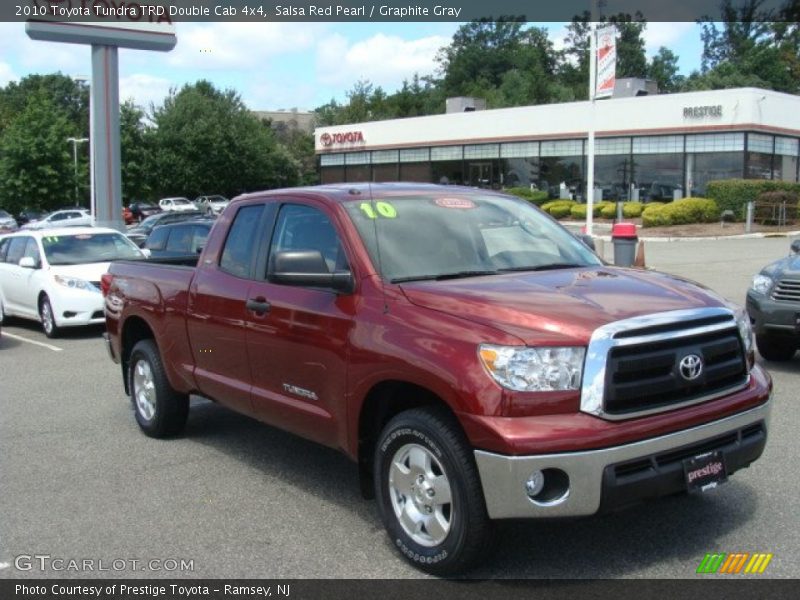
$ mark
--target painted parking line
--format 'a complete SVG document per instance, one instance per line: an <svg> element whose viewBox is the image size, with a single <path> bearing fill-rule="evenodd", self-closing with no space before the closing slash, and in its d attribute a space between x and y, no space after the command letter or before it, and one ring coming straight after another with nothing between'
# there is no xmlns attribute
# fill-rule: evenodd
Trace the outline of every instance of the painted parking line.
<svg viewBox="0 0 800 600"><path fill-rule="evenodd" d="M7 337L15 340L25 342L46 348L56 352L60 352L64 349L53 345L33 340L4 331L2 334L3 337Z"/></svg>

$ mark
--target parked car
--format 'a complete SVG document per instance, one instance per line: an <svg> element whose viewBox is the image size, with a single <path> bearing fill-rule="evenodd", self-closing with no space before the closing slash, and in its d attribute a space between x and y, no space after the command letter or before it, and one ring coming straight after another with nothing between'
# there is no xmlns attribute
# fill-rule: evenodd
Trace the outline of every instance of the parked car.
<svg viewBox="0 0 800 600"><path fill-rule="evenodd" d="M197 208L208 215L217 215L221 214L230 202L228 199L220 195L212 195L208 196L199 196L194 202Z"/></svg>
<svg viewBox="0 0 800 600"><path fill-rule="evenodd" d="M148 250L152 258L159 258L197 255L202 249L213 225L213 220L204 219L173 223L155 227L144 244L144 248Z"/></svg>
<svg viewBox="0 0 800 600"><path fill-rule="evenodd" d="M18 225L16 221L13 216L4 210L0 209L0 232L6 232L13 231L18 229Z"/></svg>
<svg viewBox="0 0 800 600"><path fill-rule="evenodd" d="M122 234L114 230L103 228L71 227L34 231L20 231L3 237L0 241L0 312L8 316L14 316L41 321L46 337L56 337L62 328L103 323L103 301L100 291L100 276L107 271L110 260L143 258L142 252Z"/></svg>
<svg viewBox="0 0 800 600"><path fill-rule="evenodd" d="M800 239L796 239L791 242L789 255L765 266L753 279L746 298L747 310L753 325L757 350L764 358L771 361L787 361L793 358L800 344Z"/></svg>
<svg viewBox="0 0 800 600"><path fill-rule="evenodd" d="M151 203L145 202L133 202L129 204L128 208L134 220L140 222L148 217L161 212L161 209L157 206Z"/></svg>
<svg viewBox="0 0 800 600"><path fill-rule="evenodd" d="M149 235L156 226L177 222L201 218L204 215L199 211L195 210L190 212L160 212L145 219L138 225L128 230L126 234L137 246L143 247Z"/></svg>
<svg viewBox="0 0 800 600"><path fill-rule="evenodd" d="M159 208L163 211L174 211L178 212L183 211L193 211L197 210L195 205L185 197L175 197L171 198L164 198L159 201Z"/></svg>
<svg viewBox="0 0 800 600"><path fill-rule="evenodd" d="M84 227L93 225L93 218L88 210L84 209L74 209L60 210L56 211L46 216L39 220L28 222L20 228L26 230L32 230L45 229L57 227L75 227L80 226Z"/></svg>
<svg viewBox="0 0 800 600"><path fill-rule="evenodd" d="M458 573L487 558L492 519L578 517L609 511L660 496L711 490L761 457L768 434L772 387L768 373L755 362L748 316L710 290L664 273L608 266L564 228L524 200L489 191L452 186L350 183L247 194L235 199L212 229L195 267L149 261L117 261L103 277L109 354L117 364L139 428L152 438L178 434L186 424L191 393L207 397L224 406L344 452L357 464L364 494L374 496L391 545L414 566L443 576ZM671 527L691 531L694 524L674 522ZM162 445L158 448L166 461L171 449Z"/></svg>
<svg viewBox="0 0 800 600"><path fill-rule="evenodd" d="M30 222L39 220L47 214L46 212L37 209L27 208L23 208L17 216L16 219L17 223L20 227L25 224Z"/></svg>

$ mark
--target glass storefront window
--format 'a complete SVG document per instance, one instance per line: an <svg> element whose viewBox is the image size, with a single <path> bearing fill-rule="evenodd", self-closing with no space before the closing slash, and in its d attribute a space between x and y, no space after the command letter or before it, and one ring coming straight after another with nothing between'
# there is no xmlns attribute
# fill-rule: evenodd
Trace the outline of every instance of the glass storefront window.
<svg viewBox="0 0 800 600"><path fill-rule="evenodd" d="M400 166L400 181L417 182L431 183L431 163L427 162L420 162L418 163L402 163Z"/></svg>
<svg viewBox="0 0 800 600"><path fill-rule="evenodd" d="M687 153L686 160L686 196L704 196L706 188L706 184L710 181L743 177L744 152L709 152L691 154Z"/></svg>
<svg viewBox="0 0 800 600"><path fill-rule="evenodd" d="M628 200L630 195L630 184L634 180L636 164L632 164L630 155L599 155L595 157L595 187L603 190L603 200Z"/></svg>
<svg viewBox="0 0 800 600"><path fill-rule="evenodd" d="M322 184L333 183L340 183L345 181L345 170L343 166L334 166L332 167L321 167L320 180Z"/></svg>
<svg viewBox="0 0 800 600"><path fill-rule="evenodd" d="M353 182L366 182L370 181L370 165L348 165L345 170L346 176L346 182L350 183Z"/></svg>
<svg viewBox="0 0 800 600"><path fill-rule="evenodd" d="M639 188L640 201L671 201L674 197L675 190L682 189L683 175L683 153L663 153L661 154L635 154L633 158L634 166L634 183Z"/></svg>
<svg viewBox="0 0 800 600"><path fill-rule="evenodd" d="M539 172L539 159L535 157L525 157L523 158L509 158L500 160L501 176L501 184L505 187L529 187L532 183L537 185L540 179Z"/></svg>
<svg viewBox="0 0 800 600"><path fill-rule="evenodd" d="M798 181L798 146L800 142L795 138L776 137L775 142L775 161L773 164L774 174L774 178L780 180L794 182Z"/></svg>
<svg viewBox="0 0 800 600"><path fill-rule="evenodd" d="M372 173L372 180L375 182L380 182L399 181L399 166L396 162L393 164L373 164Z"/></svg>
<svg viewBox="0 0 800 600"><path fill-rule="evenodd" d="M772 157L771 153L753 152L747 152L747 169L744 177L751 179L773 179L772 168Z"/></svg>
<svg viewBox="0 0 800 600"><path fill-rule="evenodd" d="M460 160L440 161L432 162L432 183L463 185L465 183L463 169L463 162Z"/></svg>
<svg viewBox="0 0 800 600"><path fill-rule="evenodd" d="M583 156L579 155L572 156L549 156L540 158L539 189L549 191L552 198L559 198L560 190L562 183L575 200L583 196L584 178ZM544 151L544 141L542 150Z"/></svg>

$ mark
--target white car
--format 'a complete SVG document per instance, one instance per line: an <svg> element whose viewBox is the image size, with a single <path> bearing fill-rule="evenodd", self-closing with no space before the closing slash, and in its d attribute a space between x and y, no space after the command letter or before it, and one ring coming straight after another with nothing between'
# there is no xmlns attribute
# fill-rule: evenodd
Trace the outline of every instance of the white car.
<svg viewBox="0 0 800 600"><path fill-rule="evenodd" d="M0 238L0 315L20 317L40 321L48 338L57 337L62 327L93 325L104 323L104 302L100 289L101 275L107 271L110 261L120 259L139 259L144 255L127 237L115 230L105 228L72 227L38 231L19 231Z"/></svg>
<svg viewBox="0 0 800 600"><path fill-rule="evenodd" d="M197 210L196 206L186 198L182 197L175 197L171 198L164 198L159 201L159 206L162 211L193 211Z"/></svg>
<svg viewBox="0 0 800 600"><path fill-rule="evenodd" d="M220 195L211 195L209 196L201 196L195 199L194 203L199 210L208 215L220 215L231 201Z"/></svg>
<svg viewBox="0 0 800 600"><path fill-rule="evenodd" d="M88 210L76 208L77 209L67 209L56 211L39 220L24 224L21 228L23 230L35 230L52 228L57 227L85 227L93 225L93 218Z"/></svg>

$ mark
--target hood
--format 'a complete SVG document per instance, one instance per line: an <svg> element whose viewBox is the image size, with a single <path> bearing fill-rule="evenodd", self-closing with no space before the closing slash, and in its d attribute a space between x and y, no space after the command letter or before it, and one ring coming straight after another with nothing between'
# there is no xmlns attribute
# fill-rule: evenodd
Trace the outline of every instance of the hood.
<svg viewBox="0 0 800 600"><path fill-rule="evenodd" d="M79 278L88 281L100 281L101 275L107 272L110 264L109 262L103 262L101 263L95 263L76 265L50 265L50 273L55 274L65 276Z"/></svg>
<svg viewBox="0 0 800 600"><path fill-rule="evenodd" d="M650 271L604 267L593 267L542 272L526 272L435 282L415 282L401 284L404 295L415 305L446 313L496 328L518 337L528 344L548 342L581 345L587 344L594 330L607 323L650 313L714 306L725 306L726 302L710 290L678 277Z"/></svg>
<svg viewBox="0 0 800 600"><path fill-rule="evenodd" d="M766 266L761 272L777 279L779 279L785 276L795 279L800 279L800 255L793 254L781 259L780 259Z"/></svg>

